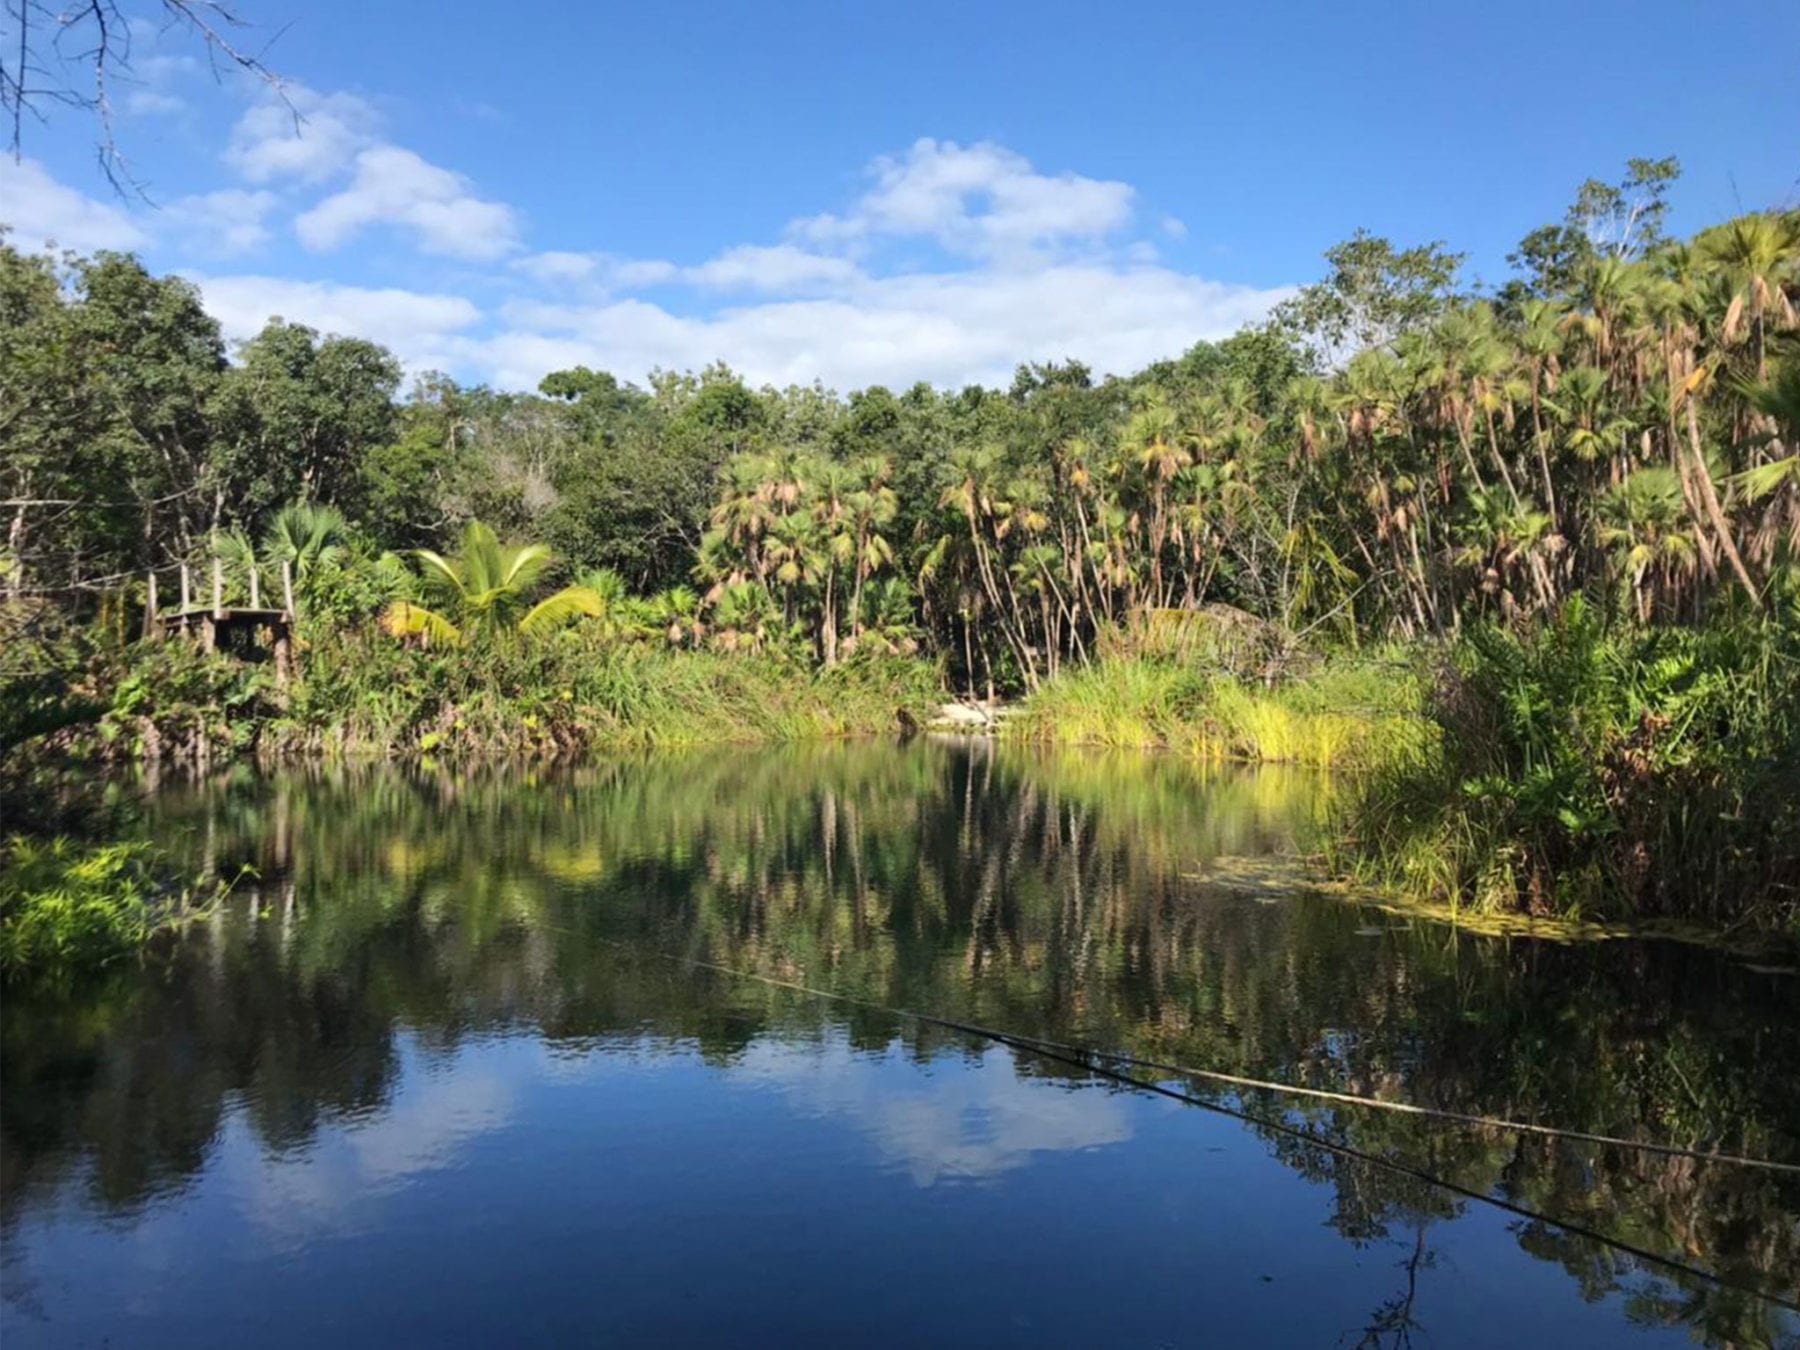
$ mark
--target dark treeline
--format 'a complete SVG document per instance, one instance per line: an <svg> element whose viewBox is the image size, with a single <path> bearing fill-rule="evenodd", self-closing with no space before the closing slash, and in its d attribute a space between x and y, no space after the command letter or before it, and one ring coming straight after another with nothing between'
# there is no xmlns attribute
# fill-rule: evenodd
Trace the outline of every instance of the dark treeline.
<svg viewBox="0 0 1800 1350"><path fill-rule="evenodd" d="M876 635L889 647L921 641L945 656L959 686L1028 688L1091 650L1096 631L1164 609L1221 600L1293 628L1364 637L1449 635L1476 618L1538 615L1580 591L1633 622L1698 621L1724 606L1753 612L1782 590L1800 531L1800 364L1793 336L1800 228L1794 213L1752 213L1677 241L1662 231L1672 161L1633 161L1622 184L1587 183L1565 220L1530 234L1499 289L1469 286L1458 256L1438 243L1404 249L1363 233L1327 252L1328 272L1260 325L1122 378L1097 379L1079 362L1020 366L1010 389L754 389L726 368L652 375L647 390L581 367L548 375L537 394L505 393L426 375L400 397L401 367L380 347L275 320L230 359L216 323L181 278L151 276L129 255L0 257L0 495L6 503L5 585L15 594L85 595L128 575L207 555L221 535L261 541L284 505L336 507L361 553L452 544L472 519L506 539L547 543L570 578L605 568L693 636L727 645L802 643L827 665Z"/></svg>

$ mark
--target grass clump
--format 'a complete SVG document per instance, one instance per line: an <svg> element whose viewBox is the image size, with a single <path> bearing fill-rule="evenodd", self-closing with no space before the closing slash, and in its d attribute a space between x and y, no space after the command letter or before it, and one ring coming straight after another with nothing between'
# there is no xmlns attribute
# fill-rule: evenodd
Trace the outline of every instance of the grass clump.
<svg viewBox="0 0 1800 1350"><path fill-rule="evenodd" d="M1110 657L1057 676L1028 697L1017 716L1006 723L1008 734L1043 742L1129 748L1165 748L1205 759L1297 764L1325 768L1363 770L1423 756L1432 729L1419 715L1424 683L1416 669L1404 660L1364 661L1347 658L1326 662L1304 677L1274 686L1208 670L1187 661Z"/></svg>
<svg viewBox="0 0 1800 1350"><path fill-rule="evenodd" d="M1610 630L1592 608L1574 600L1553 620L1523 634L1490 626L1471 630L1451 654L1427 702L1440 736L1427 756L1385 767L1350 793L1333 857L1343 873L1478 911L1603 919L1682 917L1724 926L1742 924L1800 931L1800 628L1793 613L1704 629Z"/></svg>

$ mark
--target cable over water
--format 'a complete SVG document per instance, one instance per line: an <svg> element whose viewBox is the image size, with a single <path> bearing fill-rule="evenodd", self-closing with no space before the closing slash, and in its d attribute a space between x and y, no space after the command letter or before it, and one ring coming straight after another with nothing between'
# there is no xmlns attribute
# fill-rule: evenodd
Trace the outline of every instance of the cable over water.
<svg viewBox="0 0 1800 1350"><path fill-rule="evenodd" d="M1800 1301L1736 1282L1688 1262L1644 1248L1573 1220L1544 1213L1456 1182L1401 1161L1319 1136L1311 1131L1125 1073L1108 1065L1122 1065L1258 1090L1386 1110L1458 1124L1522 1132L1697 1159L1704 1162L1761 1169L1783 1173L1800 1173L1800 1165L1655 1142L1636 1140L1425 1107L1165 1063L1024 1034L1003 1031L956 1019L882 1004L866 998L612 939L594 938L618 949L648 953L663 960L815 998L854 1006L976 1037L1102 1076L1130 1088L1153 1093L1287 1137L1338 1156L1366 1163L1529 1220L1545 1223L1648 1263L1800 1313Z"/></svg>

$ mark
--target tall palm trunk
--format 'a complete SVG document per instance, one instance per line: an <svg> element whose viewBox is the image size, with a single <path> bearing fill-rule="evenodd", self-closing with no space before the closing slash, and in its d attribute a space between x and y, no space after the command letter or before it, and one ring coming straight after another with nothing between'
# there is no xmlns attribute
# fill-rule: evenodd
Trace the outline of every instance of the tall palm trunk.
<svg viewBox="0 0 1800 1350"><path fill-rule="evenodd" d="M1696 472L1695 476L1706 510L1723 549L1752 604L1760 608L1761 597L1740 555L1721 507L1702 450L1693 395L1686 400L1686 420L1690 447Z"/></svg>

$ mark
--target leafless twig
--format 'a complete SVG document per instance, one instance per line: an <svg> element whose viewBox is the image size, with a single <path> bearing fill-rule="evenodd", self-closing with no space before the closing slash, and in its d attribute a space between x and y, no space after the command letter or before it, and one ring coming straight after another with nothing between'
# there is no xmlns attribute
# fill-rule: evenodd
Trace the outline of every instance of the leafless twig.
<svg viewBox="0 0 1800 1350"><path fill-rule="evenodd" d="M27 114L42 123L47 105L60 105L91 113L97 122L96 154L102 174L120 196L146 196L118 142L111 96L113 84L132 77L132 18L160 17L163 32L177 31L201 43L217 80L235 70L251 75L287 102L281 79L265 64L263 50L253 51L233 35L248 26L224 0L140 0L143 15L127 13L131 0L82 0L57 10L41 0L2 0L0 14L0 113L10 121L10 150L16 160L23 159Z"/></svg>

